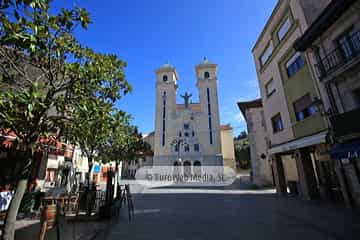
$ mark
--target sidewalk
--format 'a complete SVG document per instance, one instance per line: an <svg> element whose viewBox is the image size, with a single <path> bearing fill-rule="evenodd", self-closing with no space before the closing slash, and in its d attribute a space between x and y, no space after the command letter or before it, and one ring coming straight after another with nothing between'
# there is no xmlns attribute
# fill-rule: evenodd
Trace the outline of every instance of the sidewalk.
<svg viewBox="0 0 360 240"><path fill-rule="evenodd" d="M104 220L89 219L81 218L83 219L76 218L78 219L61 218L59 223L60 229L60 240L79 240L77 239L85 240L89 240L93 239L102 231L107 227L108 221ZM15 239L19 240L38 239L40 228L40 221L32 219L25 219L16 221L16 228ZM45 239L50 240L57 240L56 229L52 229L47 231Z"/></svg>

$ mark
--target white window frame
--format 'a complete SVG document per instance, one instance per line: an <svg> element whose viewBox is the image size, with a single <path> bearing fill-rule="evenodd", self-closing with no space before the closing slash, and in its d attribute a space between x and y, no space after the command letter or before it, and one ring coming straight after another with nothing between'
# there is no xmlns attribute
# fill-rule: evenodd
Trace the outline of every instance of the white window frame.
<svg viewBox="0 0 360 240"><path fill-rule="evenodd" d="M278 32L277 31L277 35L280 42L286 35L289 31L292 25L292 23L290 17L288 16L287 18L282 24Z"/></svg>
<svg viewBox="0 0 360 240"><path fill-rule="evenodd" d="M273 47L272 42L270 42L262 54L260 58L260 61L263 66L268 60L272 54L273 50Z"/></svg>
<svg viewBox="0 0 360 240"><path fill-rule="evenodd" d="M286 68L287 68L296 61L296 60L300 55L299 51L298 53L297 51L286 63Z"/></svg>
<svg viewBox="0 0 360 240"><path fill-rule="evenodd" d="M276 90L274 83L274 79L273 78L271 79L267 82L266 81L264 88L265 86L265 92L267 97L270 97ZM270 86L273 88L268 88Z"/></svg>

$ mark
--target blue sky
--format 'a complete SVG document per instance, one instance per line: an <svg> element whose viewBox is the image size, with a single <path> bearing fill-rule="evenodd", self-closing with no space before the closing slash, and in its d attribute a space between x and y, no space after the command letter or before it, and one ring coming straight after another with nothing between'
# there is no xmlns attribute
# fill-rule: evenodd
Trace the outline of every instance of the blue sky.
<svg viewBox="0 0 360 240"><path fill-rule="evenodd" d="M82 43L98 51L108 53L114 53L127 62L126 75L128 80L133 86L133 92L119 101L117 106L131 114L134 118L133 123L137 125L143 133L149 133L154 129L155 103L155 69L168 61L176 67L180 77L178 95L188 91L193 93L193 102L198 100L194 67L206 56L210 61L219 64L219 94L220 116L222 124L230 123L234 128L234 135L247 128L236 104L237 101L251 100L259 96L258 84L251 50L265 23L275 5L278 0L178 0L174 1L166 0L76 0L76 5L86 8L90 13L93 22L86 31L78 31L77 35ZM74 1L54 1L56 7L62 6L69 7Z"/></svg>

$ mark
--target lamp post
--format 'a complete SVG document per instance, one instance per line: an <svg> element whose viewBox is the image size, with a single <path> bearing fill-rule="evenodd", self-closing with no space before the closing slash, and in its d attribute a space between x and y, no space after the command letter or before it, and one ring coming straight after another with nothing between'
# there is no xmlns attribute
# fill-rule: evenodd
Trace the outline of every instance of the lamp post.
<svg viewBox="0 0 360 240"><path fill-rule="evenodd" d="M326 110L324 107L324 105L323 101L319 97L315 97L312 104L315 108L316 112L320 113L323 117L325 120L328 130L327 138L327 142L330 143L330 144L335 142L334 132L333 125L331 119L332 115L333 117L333 113L330 108Z"/></svg>
<svg viewBox="0 0 360 240"><path fill-rule="evenodd" d="M181 146L184 146L188 144L186 143L185 139L178 138L180 139L174 139L171 144L171 146L175 146L175 150L177 150L177 159L180 163L181 165L182 159L180 157Z"/></svg>

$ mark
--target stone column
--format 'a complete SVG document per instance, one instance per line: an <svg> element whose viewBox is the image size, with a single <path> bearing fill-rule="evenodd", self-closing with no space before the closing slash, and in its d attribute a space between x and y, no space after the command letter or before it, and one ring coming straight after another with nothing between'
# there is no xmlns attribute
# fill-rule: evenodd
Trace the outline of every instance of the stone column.
<svg viewBox="0 0 360 240"><path fill-rule="evenodd" d="M272 157L272 161L274 176L276 188L278 194L282 194L287 193L287 187L285 177L284 169L281 157L280 155L273 155Z"/></svg>
<svg viewBox="0 0 360 240"><path fill-rule="evenodd" d="M297 166L300 185L300 189L301 195L304 199L309 199L307 200L318 198L319 194L314 168L310 154L309 150L307 148L303 148L295 151L296 166Z"/></svg>

